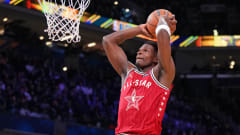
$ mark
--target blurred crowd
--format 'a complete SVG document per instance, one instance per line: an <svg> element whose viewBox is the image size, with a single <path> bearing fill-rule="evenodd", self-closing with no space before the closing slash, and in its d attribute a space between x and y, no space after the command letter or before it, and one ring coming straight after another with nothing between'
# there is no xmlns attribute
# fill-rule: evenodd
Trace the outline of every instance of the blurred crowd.
<svg viewBox="0 0 240 135"><path fill-rule="evenodd" d="M114 129L116 126L117 121L118 103L120 92L120 79L112 68L105 57L99 56L101 60L101 65L94 64L94 60L88 58L86 54L82 53L79 58L79 69L64 71L62 69L64 63L52 54L52 52L48 50L49 52L40 57L21 51L20 47L15 48L0 50L0 111L25 116L77 123L84 125L93 126L101 128ZM184 95L184 93L178 94L181 89L179 85L176 85L170 98L168 104L163 122L163 135L217 135L221 134L228 135L237 135L239 128L235 121L232 120L231 114L227 113L216 112L210 104L205 99L199 100L193 100Z"/></svg>
<svg viewBox="0 0 240 135"><path fill-rule="evenodd" d="M115 96L111 95L110 87L112 91L118 91L121 89L115 84L111 82L114 81L112 76L108 74L104 75L108 71L106 67L104 71L100 70L95 67L88 68L87 62L82 61L79 72L69 70L66 72L62 71L63 63L57 63L51 56L43 58L38 58L25 55L22 53L15 50L11 50L6 52L1 52L0 59L0 91L1 111L5 111L26 116L31 116L40 118L55 119L66 121L78 122L83 124L92 125L101 124L105 127L110 123L115 123L115 120L117 105L114 101Z"/></svg>

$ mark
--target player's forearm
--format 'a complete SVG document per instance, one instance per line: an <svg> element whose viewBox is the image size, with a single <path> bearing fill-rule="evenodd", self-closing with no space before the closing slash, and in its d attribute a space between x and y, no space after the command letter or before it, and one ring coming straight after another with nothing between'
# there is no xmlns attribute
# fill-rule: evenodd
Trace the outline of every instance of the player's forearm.
<svg viewBox="0 0 240 135"><path fill-rule="evenodd" d="M157 34L158 50L159 61L161 65L161 68L162 66L163 70L167 71L171 68L169 68L170 64L169 65L171 58L171 53L170 38L167 32L163 30L162 30Z"/></svg>
<svg viewBox="0 0 240 135"><path fill-rule="evenodd" d="M142 32L140 28L141 27L135 27L131 28L124 30L112 33L112 34L107 35L103 37L103 40L110 42L114 44L118 44L118 45L122 43L126 40L134 37L139 34L142 34Z"/></svg>

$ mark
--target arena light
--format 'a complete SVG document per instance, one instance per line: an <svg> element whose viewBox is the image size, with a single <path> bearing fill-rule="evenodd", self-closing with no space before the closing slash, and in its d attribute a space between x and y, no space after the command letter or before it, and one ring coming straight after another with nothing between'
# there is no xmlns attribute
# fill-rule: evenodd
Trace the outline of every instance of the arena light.
<svg viewBox="0 0 240 135"><path fill-rule="evenodd" d="M98 15L90 21L91 23L91 24L98 20L98 19L102 16Z"/></svg>
<svg viewBox="0 0 240 135"><path fill-rule="evenodd" d="M213 29L213 34L214 36L218 36L218 30L217 29Z"/></svg>
<svg viewBox="0 0 240 135"><path fill-rule="evenodd" d="M114 1L114 5L118 5L120 3L118 1Z"/></svg>
<svg viewBox="0 0 240 135"><path fill-rule="evenodd" d="M20 0L16 1L13 5L16 5L24 1L25 0Z"/></svg>
<svg viewBox="0 0 240 135"><path fill-rule="evenodd" d="M184 47L188 47L190 45L199 38L197 37L199 36L193 36L189 41L185 43Z"/></svg>
<svg viewBox="0 0 240 135"><path fill-rule="evenodd" d="M68 70L67 66L65 66L61 69L65 72Z"/></svg>
<svg viewBox="0 0 240 135"><path fill-rule="evenodd" d="M129 8L126 8L125 11L126 12L128 13L130 10Z"/></svg>
<svg viewBox="0 0 240 135"><path fill-rule="evenodd" d="M101 24L100 27L102 28L106 28L113 24L113 20L112 19L108 19L108 20Z"/></svg>
<svg viewBox="0 0 240 135"><path fill-rule="evenodd" d="M52 42L51 41L47 41L45 42L46 46L51 47L52 47Z"/></svg>
<svg viewBox="0 0 240 135"><path fill-rule="evenodd" d="M195 36L191 36L189 37L184 41L182 43L181 42L179 46L182 47L186 47L184 46L195 39Z"/></svg>
<svg viewBox="0 0 240 135"><path fill-rule="evenodd" d="M25 0L11 0L9 3L9 4L14 5L16 5L24 1Z"/></svg>
<svg viewBox="0 0 240 135"><path fill-rule="evenodd" d="M172 35L171 37L171 41L170 42L172 43L181 37L178 35Z"/></svg>
<svg viewBox="0 0 240 135"><path fill-rule="evenodd" d="M6 16L4 19L3 17L3 22L7 22L8 20L8 18Z"/></svg>
<svg viewBox="0 0 240 135"><path fill-rule="evenodd" d="M61 38L61 41L68 40L72 39L73 37L73 35L71 34L69 35L67 35Z"/></svg>
<svg viewBox="0 0 240 135"><path fill-rule="evenodd" d="M87 45L87 47L90 47L88 48L96 46L96 42L92 42Z"/></svg>
<svg viewBox="0 0 240 135"><path fill-rule="evenodd" d="M0 35L4 35L5 31L4 26L2 24L0 27Z"/></svg>
<svg viewBox="0 0 240 135"><path fill-rule="evenodd" d="M44 36L40 36L39 38L40 40L44 40Z"/></svg>
<svg viewBox="0 0 240 135"><path fill-rule="evenodd" d="M90 16L86 22L86 23L91 24L98 20L98 19L102 17L100 15L92 14L94 15Z"/></svg>
<svg viewBox="0 0 240 135"><path fill-rule="evenodd" d="M234 60L233 59L230 63L230 65L234 65L233 66L236 64Z"/></svg>
<svg viewBox="0 0 240 135"><path fill-rule="evenodd" d="M229 68L232 69L234 69L234 67L236 63L233 59L230 63L230 64Z"/></svg>

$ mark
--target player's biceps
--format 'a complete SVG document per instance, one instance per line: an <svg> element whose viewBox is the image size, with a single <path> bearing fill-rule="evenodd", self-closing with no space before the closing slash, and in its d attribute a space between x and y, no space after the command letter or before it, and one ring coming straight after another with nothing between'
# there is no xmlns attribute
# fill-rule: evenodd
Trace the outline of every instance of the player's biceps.
<svg viewBox="0 0 240 135"><path fill-rule="evenodd" d="M173 70L172 65L173 67L171 60L171 58L167 59L166 58L163 62L163 66L162 66L164 71L167 72L172 72L172 68Z"/></svg>
<svg viewBox="0 0 240 135"><path fill-rule="evenodd" d="M164 70L168 70L170 66L171 60L166 51L164 51L160 54L159 55L158 60L160 64L163 69Z"/></svg>

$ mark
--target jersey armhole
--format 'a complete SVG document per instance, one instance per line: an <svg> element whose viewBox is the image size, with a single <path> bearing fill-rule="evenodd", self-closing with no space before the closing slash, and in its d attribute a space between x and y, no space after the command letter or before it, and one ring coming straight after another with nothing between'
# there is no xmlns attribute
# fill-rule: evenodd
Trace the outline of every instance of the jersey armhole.
<svg viewBox="0 0 240 135"><path fill-rule="evenodd" d="M135 68L131 68L127 73L125 77L124 76L124 80L120 80L122 81L121 88L120 92L121 91L122 91L123 86L125 83L128 77L128 76L130 73L131 72L135 70Z"/></svg>
<svg viewBox="0 0 240 135"><path fill-rule="evenodd" d="M169 90L169 88L159 82L156 78L153 72L153 67L151 71L151 76L153 80L157 85L166 90Z"/></svg>

